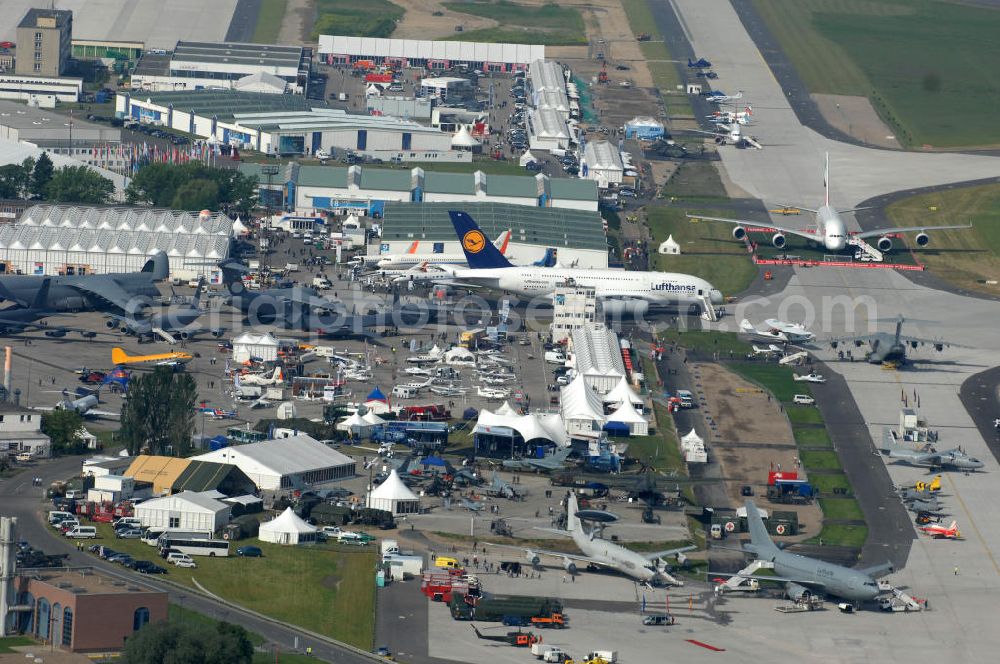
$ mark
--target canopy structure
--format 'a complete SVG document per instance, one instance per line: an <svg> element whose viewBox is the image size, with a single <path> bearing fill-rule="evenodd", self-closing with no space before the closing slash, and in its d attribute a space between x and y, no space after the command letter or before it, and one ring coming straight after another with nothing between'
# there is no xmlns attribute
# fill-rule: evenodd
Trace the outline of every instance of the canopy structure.
<svg viewBox="0 0 1000 664"><path fill-rule="evenodd" d="M635 409L630 401L626 399L621 404L616 410L607 416L608 423L621 423L627 425L629 430L630 435L637 435L644 436L649 434L648 421L640 414Z"/></svg>
<svg viewBox="0 0 1000 664"><path fill-rule="evenodd" d="M560 447L565 446L568 441L561 416L555 413L541 414L534 413L523 415L502 413L499 408L496 413L484 409L480 411L478 420L473 433L489 433L492 427L503 427L511 429L517 432L525 443L551 442Z"/></svg>
<svg viewBox="0 0 1000 664"><path fill-rule="evenodd" d="M367 500L367 507L388 511L395 515L417 513L420 507L419 499L403 482L394 468L382 484L370 490Z"/></svg>
<svg viewBox="0 0 1000 664"><path fill-rule="evenodd" d="M681 250L680 246L673 238L671 234L664 242L659 245L658 252L664 255L681 255Z"/></svg>
<svg viewBox="0 0 1000 664"><path fill-rule="evenodd" d="M463 124L451 140L451 144L453 148L462 148L467 149L479 147L481 144L479 140L472 136L467 127Z"/></svg>
<svg viewBox="0 0 1000 664"><path fill-rule="evenodd" d="M476 360L474 354L466 348L458 347L454 347L445 352L444 357L447 364L463 363Z"/></svg>
<svg viewBox="0 0 1000 664"><path fill-rule="evenodd" d="M258 536L261 541L285 545L293 545L315 541L317 529L304 521L289 506L281 515L271 521L261 523Z"/></svg>
<svg viewBox="0 0 1000 664"><path fill-rule="evenodd" d="M527 166L529 164L538 162L537 160L531 152L530 150L526 150L519 159L519 165L523 167Z"/></svg>
<svg viewBox="0 0 1000 664"><path fill-rule="evenodd" d="M366 398L364 405L368 411L377 414L384 414L390 412L391 405L387 396L376 386Z"/></svg>
<svg viewBox="0 0 1000 664"><path fill-rule="evenodd" d="M363 437L369 431L372 426L362 416L355 412L340 422L336 426L336 430L346 432L356 437Z"/></svg>
<svg viewBox="0 0 1000 664"><path fill-rule="evenodd" d="M493 414L504 416L519 416L519 413L512 407L510 405L508 401L504 401L504 402Z"/></svg>
<svg viewBox="0 0 1000 664"><path fill-rule="evenodd" d="M361 419L369 425L372 426L376 426L384 424L385 420L370 410L363 415Z"/></svg>
<svg viewBox="0 0 1000 664"><path fill-rule="evenodd" d="M695 429L692 428L690 432L682 437L681 440L682 446L704 446L704 440L696 433Z"/></svg>
<svg viewBox="0 0 1000 664"><path fill-rule="evenodd" d="M238 216L237 219L233 222L232 233L233 237L238 237L247 234L249 231L249 229Z"/></svg>

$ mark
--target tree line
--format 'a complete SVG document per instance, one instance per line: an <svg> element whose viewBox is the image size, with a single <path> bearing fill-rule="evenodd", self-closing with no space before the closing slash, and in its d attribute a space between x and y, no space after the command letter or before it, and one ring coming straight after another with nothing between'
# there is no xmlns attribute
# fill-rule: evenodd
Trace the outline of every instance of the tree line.
<svg viewBox="0 0 1000 664"><path fill-rule="evenodd" d="M29 157L20 164L11 164L0 166L0 198L17 199L31 199L59 203L104 204L111 200L115 191L114 182L87 166L65 166L56 168L47 153L43 152L37 160Z"/></svg>

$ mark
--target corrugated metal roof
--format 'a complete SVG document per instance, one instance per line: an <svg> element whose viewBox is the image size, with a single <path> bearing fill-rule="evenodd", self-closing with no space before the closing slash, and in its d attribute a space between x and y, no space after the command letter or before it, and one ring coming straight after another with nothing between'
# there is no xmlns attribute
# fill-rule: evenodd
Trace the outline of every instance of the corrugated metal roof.
<svg viewBox="0 0 1000 664"><path fill-rule="evenodd" d="M624 171L620 151L608 141L594 141L586 144L584 155L584 160L591 169L614 170Z"/></svg>
<svg viewBox="0 0 1000 664"><path fill-rule="evenodd" d="M200 62L224 64L243 64L257 66L298 67L302 57L302 47L261 44L225 42L193 42L181 41L177 43L171 62Z"/></svg>
<svg viewBox="0 0 1000 664"><path fill-rule="evenodd" d="M598 196L598 191L596 182L592 180L582 179L554 178L549 180L549 187L551 199L596 201Z"/></svg>
<svg viewBox="0 0 1000 664"><path fill-rule="evenodd" d="M502 175L490 174L485 176L485 189L489 196L501 196L533 198L538 196L538 184L534 177L526 176Z"/></svg>
<svg viewBox="0 0 1000 664"><path fill-rule="evenodd" d="M177 479L184 471L190 463L190 459L149 455L139 455L123 474L136 480L151 483L153 487L153 492L159 494L170 490Z"/></svg>
<svg viewBox="0 0 1000 664"><path fill-rule="evenodd" d="M308 99L301 95L296 95L247 92L232 90L195 90L191 91L146 92L141 90L130 94L132 99L157 105L166 108L172 104L176 112L192 112L204 117L216 116L223 121L231 121L236 113L249 113L307 111L315 107L324 107L323 102Z"/></svg>
<svg viewBox="0 0 1000 664"><path fill-rule="evenodd" d="M473 174L426 172L424 182L424 192L471 195L475 193L475 180Z"/></svg>
<svg viewBox="0 0 1000 664"><path fill-rule="evenodd" d="M494 238L507 229L513 230L511 241L548 247L567 247L605 251L607 246L601 218L598 212L557 208L544 208L512 204L492 203L423 203L389 202L385 205L383 223L383 240L402 240L415 239L435 241L456 241L456 235L448 213L452 210L463 210L472 216L489 237Z"/></svg>
<svg viewBox="0 0 1000 664"><path fill-rule="evenodd" d="M229 447L196 457L197 460L213 461L225 457L229 458L238 465L237 459L241 456L252 460L280 475L288 475L307 472L320 469L355 464L353 459L325 445L305 434L292 437Z"/></svg>
<svg viewBox="0 0 1000 664"><path fill-rule="evenodd" d="M348 168L340 167L312 166L302 166L299 170L297 181L297 186L327 187L346 188L348 179Z"/></svg>
<svg viewBox="0 0 1000 664"><path fill-rule="evenodd" d="M236 466L203 461L191 461L172 484L173 491L194 491L201 492L217 489L233 472L243 474ZM252 484L244 474L243 480Z"/></svg>
<svg viewBox="0 0 1000 664"><path fill-rule="evenodd" d="M500 43L495 44L455 41L440 41L320 35L318 53L380 58L389 57L416 59L436 59L460 62L482 62L509 63L526 65L531 62L545 57L545 45L510 44Z"/></svg>
<svg viewBox="0 0 1000 664"><path fill-rule="evenodd" d="M26 209L17 223L22 226L51 227L102 230L136 231L231 236L233 220L221 213L212 213L205 217L197 213L165 209L130 207L96 207L45 205L36 205Z"/></svg>
<svg viewBox="0 0 1000 664"><path fill-rule="evenodd" d="M411 190L413 180L411 171L407 170L379 169L361 169L360 187L364 189L388 191L407 191Z"/></svg>

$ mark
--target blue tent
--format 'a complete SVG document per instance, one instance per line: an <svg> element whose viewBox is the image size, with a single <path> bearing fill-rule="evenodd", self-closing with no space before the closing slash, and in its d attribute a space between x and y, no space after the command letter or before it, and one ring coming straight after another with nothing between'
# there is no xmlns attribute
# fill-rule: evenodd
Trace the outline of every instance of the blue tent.
<svg viewBox="0 0 1000 664"><path fill-rule="evenodd" d="M381 390L376 386L366 398L366 401L380 401L388 404L388 399Z"/></svg>
<svg viewBox="0 0 1000 664"><path fill-rule="evenodd" d="M630 434L630 430L628 424L623 422L607 422L602 429L612 436L623 436L628 437Z"/></svg>
<svg viewBox="0 0 1000 664"><path fill-rule="evenodd" d="M446 467L446 463L441 457L435 456L428 456L421 461L421 465L427 466L431 466Z"/></svg>

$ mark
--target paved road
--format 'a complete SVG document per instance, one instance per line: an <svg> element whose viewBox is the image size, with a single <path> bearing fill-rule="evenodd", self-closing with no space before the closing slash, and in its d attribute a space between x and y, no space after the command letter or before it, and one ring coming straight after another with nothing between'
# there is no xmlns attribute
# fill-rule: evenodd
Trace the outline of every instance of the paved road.
<svg viewBox="0 0 1000 664"><path fill-rule="evenodd" d="M1000 462L1000 431L994 425L996 418L1000 418L1000 367L996 367L970 377L960 387L960 399L973 420L993 456Z"/></svg>
<svg viewBox="0 0 1000 664"><path fill-rule="evenodd" d="M257 20L263 0L238 0L225 37L226 42L252 42Z"/></svg>
<svg viewBox="0 0 1000 664"><path fill-rule="evenodd" d="M31 476L41 476L45 488L52 481L69 477L79 472L82 457L68 457L40 464L12 477L0 480L0 514L18 517L19 539L26 539L34 546L48 553L69 553L68 566L94 567L110 575L127 579L131 582L168 593L171 602L214 618L239 624L266 639L268 643L284 652L293 652L297 642L299 651L311 646L316 658L323 661L352 664L382 660L361 654L322 638L317 638L303 631L294 629L252 613L214 600L189 590L183 590L148 577L129 572L118 566L100 560L89 554L80 552L65 539L57 536L43 523L43 516L48 507L42 500L41 489L31 486Z"/></svg>

